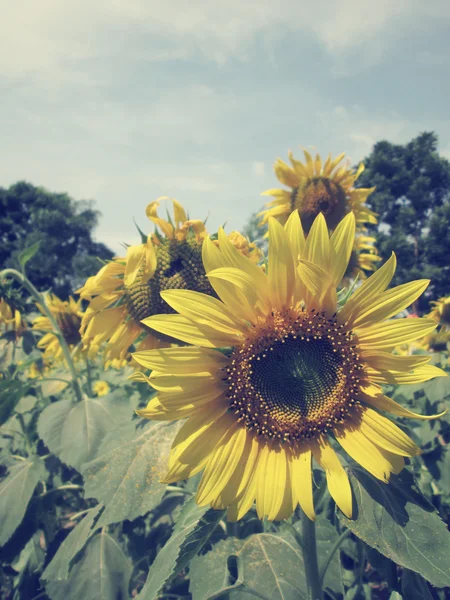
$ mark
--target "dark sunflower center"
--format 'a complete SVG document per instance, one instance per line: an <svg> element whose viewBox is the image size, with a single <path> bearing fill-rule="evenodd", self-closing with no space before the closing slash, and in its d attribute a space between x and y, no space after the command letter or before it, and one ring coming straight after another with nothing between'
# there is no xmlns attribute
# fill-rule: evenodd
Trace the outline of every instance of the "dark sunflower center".
<svg viewBox="0 0 450 600"><path fill-rule="evenodd" d="M450 325L450 303L449 305L448 303L443 305L442 310L440 317L440 322L445 325Z"/></svg>
<svg viewBox="0 0 450 600"><path fill-rule="evenodd" d="M160 245L155 246L157 265L154 275L146 282L142 283L142 276L138 276L134 284L127 289L127 301L129 313L138 324L142 325L141 320L156 314L165 314L174 312L160 296L160 292L169 289L187 289L197 291L211 295L215 294L206 276L202 260L202 245L194 239L189 239L181 241L165 239Z"/></svg>
<svg viewBox="0 0 450 600"><path fill-rule="evenodd" d="M267 438L294 442L313 437L332 429L333 425L341 422L358 400L363 367L356 351L354 336L333 318L328 320L323 313L296 313L275 313L271 322L263 325L255 331L256 335L234 350L227 372L228 397L230 402L230 408L247 428Z"/></svg>
<svg viewBox="0 0 450 600"><path fill-rule="evenodd" d="M339 386L342 369L342 355L333 352L333 347L327 339L316 340L300 339L291 335L286 339L273 343L269 351L260 354L251 360L251 369L250 380L253 385L265 399L269 412L289 421L313 416L327 406L330 398Z"/></svg>
<svg viewBox="0 0 450 600"><path fill-rule="evenodd" d="M305 185L298 188L294 188L291 198L291 210L298 209L301 218L303 227L307 233L308 232L318 214L322 212L330 229L334 229L346 214L347 203L345 191L339 184L328 178L324 177L317 177L307 181Z"/></svg>
<svg viewBox="0 0 450 600"><path fill-rule="evenodd" d="M57 320L65 340L68 345L77 345L81 340L80 330L81 322L81 318L75 314L71 314L61 313L57 316Z"/></svg>

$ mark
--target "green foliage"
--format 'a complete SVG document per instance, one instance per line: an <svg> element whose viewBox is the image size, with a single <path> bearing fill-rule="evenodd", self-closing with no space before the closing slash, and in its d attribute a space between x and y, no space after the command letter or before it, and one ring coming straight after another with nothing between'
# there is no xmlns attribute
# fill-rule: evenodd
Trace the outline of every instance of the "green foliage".
<svg viewBox="0 0 450 600"><path fill-rule="evenodd" d="M376 233L378 249L382 257L386 260L394 250L398 259L398 266L394 281L398 284L424 277L433 279L430 291L434 298L449 294L450 290L449 278L450 272L448 257L450 250L450 163L437 152L437 135L426 131L404 145L396 145L384 140L376 143L371 154L364 159L365 170L357 181L357 187L376 187L376 191L368 197L368 205L379 214L379 225ZM427 298L423 297L421 308L426 309Z"/></svg>
<svg viewBox="0 0 450 600"><path fill-rule="evenodd" d="M25 182L19 182L6 189L0 187L0 264L4 267L17 268L27 266L27 273L30 279L39 290L51 289L55 294L65 299L91 275L98 271L99 265L98 259L110 259L113 253L103 244L95 242L92 238L93 231L97 224L99 213L92 208L92 203L75 201L66 194L53 193Z"/></svg>

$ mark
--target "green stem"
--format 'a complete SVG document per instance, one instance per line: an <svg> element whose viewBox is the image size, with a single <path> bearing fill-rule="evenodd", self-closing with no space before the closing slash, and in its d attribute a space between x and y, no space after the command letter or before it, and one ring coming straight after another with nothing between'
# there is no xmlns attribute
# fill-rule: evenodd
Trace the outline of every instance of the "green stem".
<svg viewBox="0 0 450 600"><path fill-rule="evenodd" d="M351 535L351 530L347 529L340 535L331 549L326 561L321 570L320 575L320 583L323 587L323 581L326 574L328 568L335 553L339 548L344 540Z"/></svg>
<svg viewBox="0 0 450 600"><path fill-rule="evenodd" d="M48 307L43 297L27 278L19 272L13 269L5 269L0 272L0 278L3 277L10 276L14 278L24 286L39 304L42 308L50 322L53 330L53 333L58 336L65 360L72 377L72 385L78 401L83 400L83 395L76 370L71 355L70 350L63 336L57 321L51 311Z"/></svg>
<svg viewBox="0 0 450 600"><path fill-rule="evenodd" d="M86 364L87 370L86 368L87 384L87 392L90 398L91 397L93 393L92 388L92 384L91 367L90 362L88 358L86 358Z"/></svg>
<svg viewBox="0 0 450 600"><path fill-rule="evenodd" d="M307 585L308 600L322 600L323 598L318 566L315 522L310 520L301 509L302 549L303 559Z"/></svg>
<svg viewBox="0 0 450 600"><path fill-rule="evenodd" d="M68 485L64 485L54 488L39 495L40 498L47 496L60 491L73 490L77 491L83 489L83 486L74 484L66 484Z"/></svg>

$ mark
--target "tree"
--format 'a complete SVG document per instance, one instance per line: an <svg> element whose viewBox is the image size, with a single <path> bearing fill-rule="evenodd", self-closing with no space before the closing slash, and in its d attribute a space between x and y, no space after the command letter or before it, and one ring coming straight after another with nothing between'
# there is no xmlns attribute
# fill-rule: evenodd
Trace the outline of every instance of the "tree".
<svg viewBox="0 0 450 600"><path fill-rule="evenodd" d="M104 244L95 242L92 238L92 233L97 224L100 213L92 208L92 202L76 201L66 194L50 192L41 187L36 187L26 182L19 182L6 189L0 187L0 266L5 267L18 268L18 256L22 250L39 241L40 245L39 250L27 265L27 274L36 287L41 291L51 288L54 293L64 299L80 286L88 276L95 274L100 265L99 259L110 259L113 254Z"/></svg>
<svg viewBox="0 0 450 600"><path fill-rule="evenodd" d="M418 278L430 278L432 282L427 296L423 297L419 308L425 310L430 299L450 294L450 163L437 153L438 139L433 132L423 132L403 146L384 141L376 143L371 154L364 161L366 168L358 180L358 187L376 186L376 190L368 199L369 206L379 214L379 225L376 234L380 255L386 260L394 250L399 261L394 283L399 284Z"/></svg>

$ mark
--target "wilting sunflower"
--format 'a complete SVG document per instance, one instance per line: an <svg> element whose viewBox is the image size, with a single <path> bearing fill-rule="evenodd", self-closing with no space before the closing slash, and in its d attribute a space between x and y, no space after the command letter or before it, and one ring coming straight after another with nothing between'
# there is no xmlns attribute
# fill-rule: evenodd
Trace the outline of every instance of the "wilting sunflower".
<svg viewBox="0 0 450 600"><path fill-rule="evenodd" d="M26 321L24 317L25 309L25 302L19 290L16 289L11 283L2 281L0 284L0 326L4 326L5 331L14 331L18 337L27 327Z"/></svg>
<svg viewBox="0 0 450 600"><path fill-rule="evenodd" d="M340 164L346 154L342 153L333 160L330 154L323 165L319 154L313 159L309 152L304 149L305 164L293 158L292 152L288 152L292 168L278 158L274 166L275 173L280 182L290 188L289 190L281 189L269 189L262 194L272 196L276 199L267 204L267 209L259 213L262 217L261 225L267 223L270 217L275 217L280 223L284 224L292 212L299 212L305 233L308 233L315 219L320 212L324 214L328 228L333 230L348 212L353 211L358 225L366 223L377 223L376 214L369 209L365 203L368 196L376 188L363 188L355 189L353 185L364 169L362 162L355 172L348 164Z"/></svg>
<svg viewBox="0 0 450 600"><path fill-rule="evenodd" d="M436 301L432 302L433 308L430 313L429 317L435 320L440 326L440 331L450 331L450 297L443 297Z"/></svg>
<svg viewBox="0 0 450 600"><path fill-rule="evenodd" d="M432 333L424 337L423 341L422 339L424 350L431 352L445 352L448 350L450 341L450 331L441 330L440 331Z"/></svg>
<svg viewBox="0 0 450 600"><path fill-rule="evenodd" d="M83 315L81 307L81 300L75 301L71 296L68 301L62 301L56 295L49 294L46 298L46 304L55 318L61 330L63 336L71 351L75 350L81 340L80 332L79 332ZM37 346L44 350L44 360L55 361L63 360L64 356L63 351L58 338L53 332L53 328L49 319L42 308L38 303L38 307L42 314L34 320L32 330L47 331L39 341ZM79 348L77 354L79 357L80 351Z"/></svg>
<svg viewBox="0 0 450 600"><path fill-rule="evenodd" d="M377 254L377 250L375 246L376 238L362 234L356 234L353 247L345 274L343 279L354 279L357 277L363 280L367 278L367 272L374 272L382 258Z"/></svg>
<svg viewBox="0 0 450 600"><path fill-rule="evenodd" d="M133 344L140 350L171 345L174 340L170 337L151 330L142 323L143 319L153 314L170 313L174 311L161 297L160 292L167 289L191 289L207 294L216 294L206 275L202 261L202 246L206 233L204 222L197 220L189 220L182 206L173 199L174 221L159 218L157 212L161 199L149 204L146 211L148 217L156 224L160 231L149 235L145 243L128 247L126 258L116 258L107 264L78 291L81 297L90 301L84 316L81 331L85 345L90 347L90 355L96 355L101 345L106 341L105 360L107 365L116 359L122 361L128 357L128 349ZM258 256L257 251L245 239L234 232L230 235L243 254Z"/></svg>
<svg viewBox="0 0 450 600"><path fill-rule="evenodd" d="M352 516L352 496L348 477L334 449L333 439L352 457L377 478L387 483L391 473L401 472L405 458L421 453L412 439L378 411L387 411L403 417L421 418L382 394L381 383L417 383L445 373L427 364L429 357L401 357L390 354L394 346L427 334L437 326L431 319L388 319L412 303L428 287L425 279L387 290L397 263L394 255L352 295L343 308L338 311L336 288L345 272L353 245L356 221L351 213L339 224L330 239L324 216L317 216L306 242L297 212L292 213L284 228L275 219L269 219L269 252L267 273L237 252L222 230L219 234L219 248L206 239L203 246L203 258L208 277L220 300L187 289L162 292L165 301L179 314L153 316L145 320L146 325L193 346L138 352L133 356L144 367L153 370L149 378L137 372L132 378L146 380L158 393L138 415L157 420L187 419L173 441L165 483L181 480L203 471L196 502L219 509L228 507L229 520L241 519L255 502L259 518L282 519L290 516L298 503L312 520L314 515L311 463L312 457L324 468L330 493L344 514Z"/></svg>

